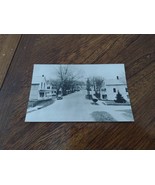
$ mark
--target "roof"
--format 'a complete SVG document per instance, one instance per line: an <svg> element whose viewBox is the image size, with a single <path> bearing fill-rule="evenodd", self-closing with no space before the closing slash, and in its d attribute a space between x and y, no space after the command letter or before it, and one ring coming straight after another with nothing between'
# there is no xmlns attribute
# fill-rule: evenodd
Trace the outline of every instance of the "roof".
<svg viewBox="0 0 155 185"><path fill-rule="evenodd" d="M32 80L32 84L41 84L39 83L44 82L44 77L40 76L33 76Z"/></svg>
<svg viewBox="0 0 155 185"><path fill-rule="evenodd" d="M114 85L126 85L126 80L120 79L105 79L105 83L107 86Z"/></svg>

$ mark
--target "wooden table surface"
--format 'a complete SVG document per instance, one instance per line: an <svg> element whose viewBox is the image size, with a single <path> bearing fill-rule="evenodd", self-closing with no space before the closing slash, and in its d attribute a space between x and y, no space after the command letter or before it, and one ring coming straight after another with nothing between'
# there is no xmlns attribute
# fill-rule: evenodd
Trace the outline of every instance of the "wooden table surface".
<svg viewBox="0 0 155 185"><path fill-rule="evenodd" d="M0 149L155 149L155 35L21 35L0 35L0 73L1 78L0 101ZM134 123L24 123L31 82L33 64L54 64L64 63L87 64L125 63L128 85L135 121ZM8 56L7 60L5 56Z"/></svg>

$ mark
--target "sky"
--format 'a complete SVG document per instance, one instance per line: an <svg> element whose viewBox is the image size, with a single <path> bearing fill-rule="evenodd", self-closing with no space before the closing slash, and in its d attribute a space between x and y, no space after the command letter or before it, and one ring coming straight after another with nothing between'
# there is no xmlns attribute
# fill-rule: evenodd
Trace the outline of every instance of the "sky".
<svg viewBox="0 0 155 185"><path fill-rule="evenodd" d="M117 75L118 76L125 76L125 73L124 64L70 64L69 67L72 70L77 73L81 73L79 74L82 75L82 78L85 79L89 77L96 76L101 76L105 78L106 79L115 79ZM44 75L46 78L47 79L56 79L57 77L57 69L58 69L60 65L56 64L36 64L34 65L33 76L40 76ZM67 65L61 64L62 66L66 66Z"/></svg>

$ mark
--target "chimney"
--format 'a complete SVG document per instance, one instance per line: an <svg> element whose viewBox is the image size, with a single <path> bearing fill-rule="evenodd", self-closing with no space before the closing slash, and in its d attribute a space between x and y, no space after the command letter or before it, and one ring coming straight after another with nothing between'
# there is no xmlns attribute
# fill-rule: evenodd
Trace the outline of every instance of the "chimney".
<svg viewBox="0 0 155 185"><path fill-rule="evenodd" d="M117 76L117 80L119 80L119 76Z"/></svg>

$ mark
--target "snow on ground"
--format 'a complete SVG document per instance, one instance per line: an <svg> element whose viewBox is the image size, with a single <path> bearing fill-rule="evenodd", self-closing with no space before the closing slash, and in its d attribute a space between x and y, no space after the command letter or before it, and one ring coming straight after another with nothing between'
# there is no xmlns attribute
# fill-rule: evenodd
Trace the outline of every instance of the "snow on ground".
<svg viewBox="0 0 155 185"><path fill-rule="evenodd" d="M85 96L87 94L86 90L82 90L77 92L76 92L63 97L63 98L64 99L55 101L54 103L46 107L39 110L28 113L27 113L26 117L26 121L29 122L66 122L64 121L76 122L76 121L80 122L95 121L93 117L92 116L92 112L97 111L105 111L109 113L115 120L120 121L133 121L133 118L127 117L123 114L123 110L124 111L132 110L130 106L110 106L104 105L102 101L98 101L96 105L90 100L86 99Z"/></svg>

